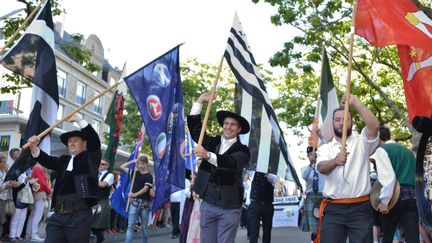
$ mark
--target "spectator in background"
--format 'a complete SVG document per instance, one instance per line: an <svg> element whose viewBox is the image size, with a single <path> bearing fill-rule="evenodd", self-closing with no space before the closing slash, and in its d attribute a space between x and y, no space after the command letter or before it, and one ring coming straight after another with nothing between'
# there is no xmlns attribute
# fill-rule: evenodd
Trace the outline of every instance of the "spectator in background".
<svg viewBox="0 0 432 243"><path fill-rule="evenodd" d="M173 230L172 228L171 237L173 239L178 238L180 234L179 222L180 218L180 208L181 202L184 198L184 190L180 190L170 195L170 209L172 224Z"/></svg>
<svg viewBox="0 0 432 243"><path fill-rule="evenodd" d="M21 235L22 234L27 215L28 207L32 205L27 203L22 203L17 197L18 192L24 188L28 180L28 178L26 172L23 172L18 178L18 180L19 186L13 190L17 192L16 193L14 198L15 204L15 213L12 218L11 220L9 233L9 237L11 241L15 241L22 240Z"/></svg>
<svg viewBox="0 0 432 243"><path fill-rule="evenodd" d="M39 184L39 188L32 188L37 190L33 190L33 196L34 200L33 209L29 217L27 227L27 231L31 237L31 239L36 239L34 240L42 239L38 232L39 227L38 227L43 215L45 205L48 199L51 195L51 189L48 182L45 172L41 165L38 164L32 168L31 178L37 179L37 183Z"/></svg>
<svg viewBox="0 0 432 243"><path fill-rule="evenodd" d="M6 201L11 200L12 200L12 193L11 189L19 186L19 183L16 181L12 181L4 182L4 180L6 176L7 170L6 158L1 152L0 155L0 223L3 225L6 221L6 214L5 209Z"/></svg>

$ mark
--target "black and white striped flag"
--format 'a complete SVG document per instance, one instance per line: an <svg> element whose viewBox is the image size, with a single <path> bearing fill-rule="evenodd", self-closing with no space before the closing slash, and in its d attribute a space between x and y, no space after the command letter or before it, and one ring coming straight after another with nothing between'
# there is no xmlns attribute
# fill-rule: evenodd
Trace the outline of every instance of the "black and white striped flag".
<svg viewBox="0 0 432 243"><path fill-rule="evenodd" d="M271 173L295 182L299 188L302 188L290 158L285 140L270 99L255 62L237 14L236 13L230 33L226 50L224 54L226 60L234 74L238 82L236 86L236 111L250 121L251 129L250 133L241 136L242 143L246 144L250 148L251 154L250 164L254 170L265 173Z"/></svg>
<svg viewBox="0 0 432 243"><path fill-rule="evenodd" d="M23 138L25 143L29 137L36 135L42 132L57 121L57 113L59 102L56 66L54 51L54 27L51 10L50 1L46 1L37 15L25 32L13 47L9 49L5 55L0 57L0 63L6 68L32 81L33 82L32 111L29 118ZM49 134L41 142L39 146L45 152L50 153L51 148ZM13 165L21 172L31 166L27 162L22 165Z"/></svg>

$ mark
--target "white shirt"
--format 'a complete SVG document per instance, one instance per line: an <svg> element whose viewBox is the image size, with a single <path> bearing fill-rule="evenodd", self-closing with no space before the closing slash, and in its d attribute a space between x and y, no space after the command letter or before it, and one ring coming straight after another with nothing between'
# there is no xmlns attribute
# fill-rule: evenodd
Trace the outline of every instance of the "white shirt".
<svg viewBox="0 0 432 243"><path fill-rule="evenodd" d="M388 205L389 202L393 194L394 187L396 182L396 177L389 157L386 151L382 147L378 147L375 152L371 157L375 159L376 163L377 170L378 180L382 186L379 198L383 204ZM385 143L395 143L395 141L391 140Z"/></svg>
<svg viewBox="0 0 432 243"><path fill-rule="evenodd" d="M369 173L370 175L370 163L369 158L378 145L378 136L372 140L368 140L365 134L365 127L360 134L353 134L347 138L346 144L348 155L345 166L338 166L326 176L323 192L324 196L334 199L349 198L355 198L371 194L370 193L371 187ZM320 146L317 151L317 165L323 161L334 159L341 149L341 145L334 137L330 143Z"/></svg>
<svg viewBox="0 0 432 243"><path fill-rule="evenodd" d="M108 173L106 177L105 177L103 181L107 182L108 183L108 187L112 185L113 185L114 179L114 177L112 173ZM104 171L100 171L99 173L98 180L101 181L102 177L109 171L105 170Z"/></svg>
<svg viewBox="0 0 432 243"><path fill-rule="evenodd" d="M318 174L318 192L322 192L324 188L325 180L325 176L320 173L319 172L316 167L316 162L315 164L302 167L301 170L302 174L302 178L306 181L306 186L305 193L308 193L313 192L313 182L314 170L316 170Z"/></svg>
<svg viewBox="0 0 432 243"><path fill-rule="evenodd" d="M237 143L237 139L236 137L228 140L226 139L222 136L221 139L221 143L220 148L218 153L221 154L225 153L236 141ZM190 115L197 115L201 113L201 110L203 105L200 103L195 102L192 107L191 110ZM211 164L212 164L217 167L218 166L217 161L217 157L215 153L211 152L209 152L210 157L206 160Z"/></svg>

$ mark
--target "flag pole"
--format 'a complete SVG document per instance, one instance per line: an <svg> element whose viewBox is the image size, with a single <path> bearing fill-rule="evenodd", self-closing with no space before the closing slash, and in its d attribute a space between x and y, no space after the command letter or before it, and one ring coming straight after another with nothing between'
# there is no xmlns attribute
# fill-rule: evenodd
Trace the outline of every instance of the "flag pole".
<svg viewBox="0 0 432 243"><path fill-rule="evenodd" d="M132 193L132 191L134 183L136 177L136 173L138 165L137 162L138 164L138 159L136 159L135 164L134 170L133 174L130 188L129 193ZM126 210L124 211L128 212L129 207L131 199L132 198L128 196L128 200L126 206Z"/></svg>
<svg viewBox="0 0 432 243"><path fill-rule="evenodd" d="M349 47L348 66L347 74L346 87L346 91L345 96L346 98L344 106L344 121L343 126L342 141L341 152L345 154L346 154L346 142L347 138L348 118L349 105L350 95L351 73L352 69L353 44L354 43L355 21L357 9L357 0L354 0L353 5L353 14L351 24L350 43Z"/></svg>
<svg viewBox="0 0 432 243"><path fill-rule="evenodd" d="M41 6L45 1L43 0L39 2L39 3L36 7L15 32L9 39L1 49L0 51L0 55L4 53L5 49L13 42L19 33L27 24L34 16L39 10Z"/></svg>
<svg viewBox="0 0 432 243"><path fill-rule="evenodd" d="M208 120L210 114L211 108L214 98L217 85L220 75L223 63L224 57L223 55L222 55L218 68L216 76L214 81L213 82L212 90L211 91L210 95L210 99L208 103L206 113L204 118L203 123L200 134L198 142L199 145L203 145L202 144L206 129Z"/></svg>
<svg viewBox="0 0 432 243"><path fill-rule="evenodd" d="M36 136L40 139L49 133L55 128L62 123L71 117L76 113L80 111L100 97L107 93L116 87L124 81L122 78L121 80L109 87L107 89L95 96L91 99L73 111L68 114L64 117ZM23 150L29 147L31 143L27 142L22 148Z"/></svg>

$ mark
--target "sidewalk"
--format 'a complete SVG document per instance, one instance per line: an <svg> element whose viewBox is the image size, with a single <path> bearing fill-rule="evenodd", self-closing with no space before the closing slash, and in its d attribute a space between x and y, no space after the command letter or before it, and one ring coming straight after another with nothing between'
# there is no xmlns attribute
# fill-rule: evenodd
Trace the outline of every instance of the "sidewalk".
<svg viewBox="0 0 432 243"><path fill-rule="evenodd" d="M149 239L153 237L155 237L163 235L170 235L172 230L172 227L166 227L162 228L157 228L153 230L147 230L148 236ZM106 237L104 242L123 242L125 241L126 233L117 233L113 235L105 235L105 237ZM133 239L141 239L141 232L135 232L134 235Z"/></svg>
<svg viewBox="0 0 432 243"><path fill-rule="evenodd" d="M163 228L157 228L153 230L147 230L148 236L148 238L157 237L163 235L170 235L172 228L170 227L165 227ZM123 242L125 241L126 233L115 233L117 234L109 235L105 234L105 238L104 242ZM135 232L134 235L133 239L141 239L141 232ZM18 241L16 242L23 243L33 243L32 241L28 240L24 241ZM96 239L91 239L90 242L96 242ZM6 242L11 242L9 241L3 241Z"/></svg>

